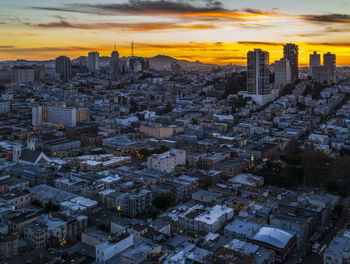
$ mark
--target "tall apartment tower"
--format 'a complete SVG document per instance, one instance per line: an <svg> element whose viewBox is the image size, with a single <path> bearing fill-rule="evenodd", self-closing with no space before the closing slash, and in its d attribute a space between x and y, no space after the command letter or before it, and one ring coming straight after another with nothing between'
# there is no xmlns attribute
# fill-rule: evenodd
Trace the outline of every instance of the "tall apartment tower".
<svg viewBox="0 0 350 264"><path fill-rule="evenodd" d="M319 66L317 67L313 67L312 74L312 79L322 84L327 83L327 84L331 83L330 79L329 78L329 70L324 66Z"/></svg>
<svg viewBox="0 0 350 264"><path fill-rule="evenodd" d="M309 61L309 66L311 70L314 67L319 67L321 64L320 54L317 54L316 50L315 52L314 50L313 54L310 54Z"/></svg>
<svg viewBox="0 0 350 264"><path fill-rule="evenodd" d="M327 52L327 53L323 55L323 61L324 67L328 69L329 81L330 83L335 82L336 78L335 69L336 71L336 55L329 52Z"/></svg>
<svg viewBox="0 0 350 264"><path fill-rule="evenodd" d="M71 63L69 58L65 56L59 56L55 61L55 65L56 73L59 73L60 75L61 80L66 81L68 81L71 77Z"/></svg>
<svg viewBox="0 0 350 264"><path fill-rule="evenodd" d="M291 76L293 82L299 78L298 65L298 45L290 43L286 43L288 44L284 45L284 58L288 60L290 64L291 72Z"/></svg>
<svg viewBox="0 0 350 264"><path fill-rule="evenodd" d="M253 51L249 51L247 55L247 88L248 94L254 94L258 95L271 94L271 88L269 82L269 53L260 49L256 49Z"/></svg>
<svg viewBox="0 0 350 264"><path fill-rule="evenodd" d="M287 84L291 83L291 71L289 61L285 58L283 58L275 62L275 85L282 88Z"/></svg>
<svg viewBox="0 0 350 264"><path fill-rule="evenodd" d="M99 53L97 52L92 52L88 53L88 68L90 72L94 72L99 71L100 68L99 63Z"/></svg>
<svg viewBox="0 0 350 264"><path fill-rule="evenodd" d="M119 73L119 55L118 51L113 51L111 54L110 67L110 71L115 74Z"/></svg>

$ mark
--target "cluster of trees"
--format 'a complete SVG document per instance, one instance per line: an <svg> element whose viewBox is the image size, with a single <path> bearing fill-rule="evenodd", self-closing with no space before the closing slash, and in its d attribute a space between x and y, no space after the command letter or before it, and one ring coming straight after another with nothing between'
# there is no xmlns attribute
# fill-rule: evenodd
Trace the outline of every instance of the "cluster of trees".
<svg viewBox="0 0 350 264"><path fill-rule="evenodd" d="M160 154L165 152L169 150L169 148L165 146L160 146L160 148L158 148L150 150L149 149L143 148L139 150L139 154L140 154L146 157L151 156L153 154Z"/></svg>
<svg viewBox="0 0 350 264"><path fill-rule="evenodd" d="M324 152L316 150L309 150L302 152L300 150L296 139L292 138L286 146L284 153L280 155L281 160L287 164L285 168L282 169L281 162L273 162L267 161L262 169L261 169L256 173L265 177L265 182L268 184L280 186L286 188L296 188L300 186L313 186L326 188L329 192L343 196L350 196L350 151L344 149L340 151L340 156L331 160Z"/></svg>
<svg viewBox="0 0 350 264"><path fill-rule="evenodd" d="M54 203L50 200L44 205L43 209L44 207L44 211L46 214L50 212L56 212L60 210L60 206Z"/></svg>
<svg viewBox="0 0 350 264"><path fill-rule="evenodd" d="M227 78L225 82L225 91L223 97L223 98L227 98L229 94L236 94L240 91L244 91L247 90L247 72L245 71L238 73L232 73L232 75Z"/></svg>
<svg viewBox="0 0 350 264"><path fill-rule="evenodd" d="M175 203L175 199L171 194L167 193L161 193L155 197L152 202L153 206L154 206L158 209L165 209L171 206Z"/></svg>
<svg viewBox="0 0 350 264"><path fill-rule="evenodd" d="M350 155L346 154L347 155L343 155L336 158L331 162L331 167L332 169L329 176L327 183L327 190L330 192L339 194L343 196L349 196L350 194Z"/></svg>

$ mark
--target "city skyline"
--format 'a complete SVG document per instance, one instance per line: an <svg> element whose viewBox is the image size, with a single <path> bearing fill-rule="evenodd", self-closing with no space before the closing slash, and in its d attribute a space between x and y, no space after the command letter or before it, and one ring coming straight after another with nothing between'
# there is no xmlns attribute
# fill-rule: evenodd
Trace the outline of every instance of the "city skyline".
<svg viewBox="0 0 350 264"><path fill-rule="evenodd" d="M17 0L8 3L4 3L0 12L0 33L3 37L0 43L0 60L18 59L41 60L53 59L63 54L73 59L80 56L87 56L88 52L95 50L102 56L109 56L114 49L114 41L120 56L130 56L130 42L135 41L135 56L151 57L160 54L191 61L198 60L205 63L224 64L246 64L246 55L248 51L258 48L269 51L271 63L283 57L283 44L293 42L299 46L299 66L308 65L309 55L316 51L321 54L329 52L337 54L337 65L350 65L350 37L348 36L350 20L350 6L346 1L338 0L331 3L324 1L309 1L305 3L301 1L287 2L259 1L251 0L243 2L223 1L160 1L137 0L125 1L56 1L44 2L33 0L28 1L24 4Z"/></svg>

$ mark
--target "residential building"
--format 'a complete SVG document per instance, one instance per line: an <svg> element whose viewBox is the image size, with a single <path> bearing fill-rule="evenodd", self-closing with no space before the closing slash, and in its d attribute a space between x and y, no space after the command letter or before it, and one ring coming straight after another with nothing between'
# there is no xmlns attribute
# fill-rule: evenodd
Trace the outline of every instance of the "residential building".
<svg viewBox="0 0 350 264"><path fill-rule="evenodd" d="M65 56L59 56L55 61L55 67L56 73L59 73L60 75L61 80L66 81L68 81L71 77L71 63L69 58Z"/></svg>
<svg viewBox="0 0 350 264"><path fill-rule="evenodd" d="M317 54L316 50L315 52L314 50L313 54L310 54L309 63L309 67L312 75L312 70L314 67L318 67L322 65L321 64L320 54Z"/></svg>
<svg viewBox="0 0 350 264"><path fill-rule="evenodd" d="M96 246L96 261L101 264L104 263L116 255L129 248L133 245L133 235L128 234L124 234L114 239L104 242L101 243Z"/></svg>
<svg viewBox="0 0 350 264"><path fill-rule="evenodd" d="M89 52L88 55L88 68L90 72L95 72L100 70L99 53L97 52Z"/></svg>
<svg viewBox="0 0 350 264"><path fill-rule="evenodd" d="M265 248L274 250L276 255L276 263L285 263L293 255L297 245L295 233L281 229L269 226L263 225L257 230L254 234L247 237L247 241L251 243L256 244Z"/></svg>
<svg viewBox="0 0 350 264"><path fill-rule="evenodd" d="M116 197L116 203L117 207L119 204L121 213L128 216L135 217L135 216L145 214L150 212L152 208L152 192L148 190L144 189L139 190L132 193L123 193Z"/></svg>
<svg viewBox="0 0 350 264"><path fill-rule="evenodd" d="M312 74L312 79L316 81L317 82L322 83L320 84L327 83L327 85L330 81L329 77L330 77L329 73L329 69L328 68L323 66L318 66L320 67L313 67Z"/></svg>
<svg viewBox="0 0 350 264"><path fill-rule="evenodd" d="M269 82L269 53L260 49L256 49L253 51L249 51L247 55L247 88L248 94L258 95L271 94L271 88Z"/></svg>
<svg viewBox="0 0 350 264"><path fill-rule="evenodd" d="M18 253L18 237L14 235L10 234L4 235L0 234L0 258L1 260L5 260L12 257L17 255Z"/></svg>
<svg viewBox="0 0 350 264"><path fill-rule="evenodd" d="M21 234L23 234L23 230L26 225L35 221L38 220L42 213L43 212L26 211L21 213L20 213L10 217L7 219L10 231L13 232L17 232Z"/></svg>
<svg viewBox="0 0 350 264"><path fill-rule="evenodd" d="M16 66L12 68L11 73L11 79L13 82L20 83L25 83L34 82L34 68L30 66Z"/></svg>
<svg viewBox="0 0 350 264"><path fill-rule="evenodd" d="M173 128L171 127L164 127L160 124L148 124L144 125L141 125L140 128L140 132L146 135L146 136L159 138L160 137L169 137L173 136Z"/></svg>
<svg viewBox="0 0 350 264"><path fill-rule="evenodd" d="M298 61L298 45L290 43L286 43L288 44L284 45L284 58L288 60L290 65L291 73L291 80L294 81L298 79L299 78Z"/></svg>
<svg viewBox="0 0 350 264"><path fill-rule="evenodd" d="M185 165L186 163L186 152L183 150L176 149L172 149L172 150L165 152L161 154L154 154L151 156L147 158L147 168L152 169L158 171L169 173L175 170L175 166L180 165Z"/></svg>
<svg viewBox="0 0 350 264"><path fill-rule="evenodd" d="M349 263L350 259L350 230L346 229L341 229L335 237L331 241L323 255L323 263L326 264Z"/></svg>
<svg viewBox="0 0 350 264"><path fill-rule="evenodd" d="M246 219L235 218L233 222L226 225L224 229L224 236L229 239L237 239L245 241L247 238L247 236L254 234L258 229L259 228L259 224L245 220Z"/></svg>
<svg viewBox="0 0 350 264"><path fill-rule="evenodd" d="M275 86L282 88L287 84L291 83L291 70L289 62L286 58L283 58L275 62Z"/></svg>
<svg viewBox="0 0 350 264"><path fill-rule="evenodd" d="M328 69L328 75L329 83L334 83L336 80L336 55L329 52L328 52L323 55L323 63L324 67Z"/></svg>
<svg viewBox="0 0 350 264"><path fill-rule="evenodd" d="M110 72L114 74L116 74L120 72L119 69L119 55L118 51L114 50L111 54L110 67Z"/></svg>
<svg viewBox="0 0 350 264"><path fill-rule="evenodd" d="M31 202L31 196L29 192L27 191L13 190L7 193L0 194L0 202L5 202L9 204L13 205L15 210L21 209L30 206Z"/></svg>
<svg viewBox="0 0 350 264"><path fill-rule="evenodd" d="M205 210L203 206L198 205L191 208L178 216L178 222L179 226L187 230L194 231L198 231L215 232L222 228L226 223L229 220L233 218L234 212L232 208L227 207L223 205L216 205L213 207Z"/></svg>

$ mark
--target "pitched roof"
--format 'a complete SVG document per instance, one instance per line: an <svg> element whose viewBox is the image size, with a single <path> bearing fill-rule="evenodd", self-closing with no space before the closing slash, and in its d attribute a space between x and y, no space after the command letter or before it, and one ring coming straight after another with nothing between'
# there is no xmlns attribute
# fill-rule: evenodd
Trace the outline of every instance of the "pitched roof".
<svg viewBox="0 0 350 264"><path fill-rule="evenodd" d="M21 154L21 157L19 159L27 162L34 163L37 161L40 156L41 154L43 158L48 161L49 161L45 154L43 152L39 151L35 151L27 149L24 149Z"/></svg>

